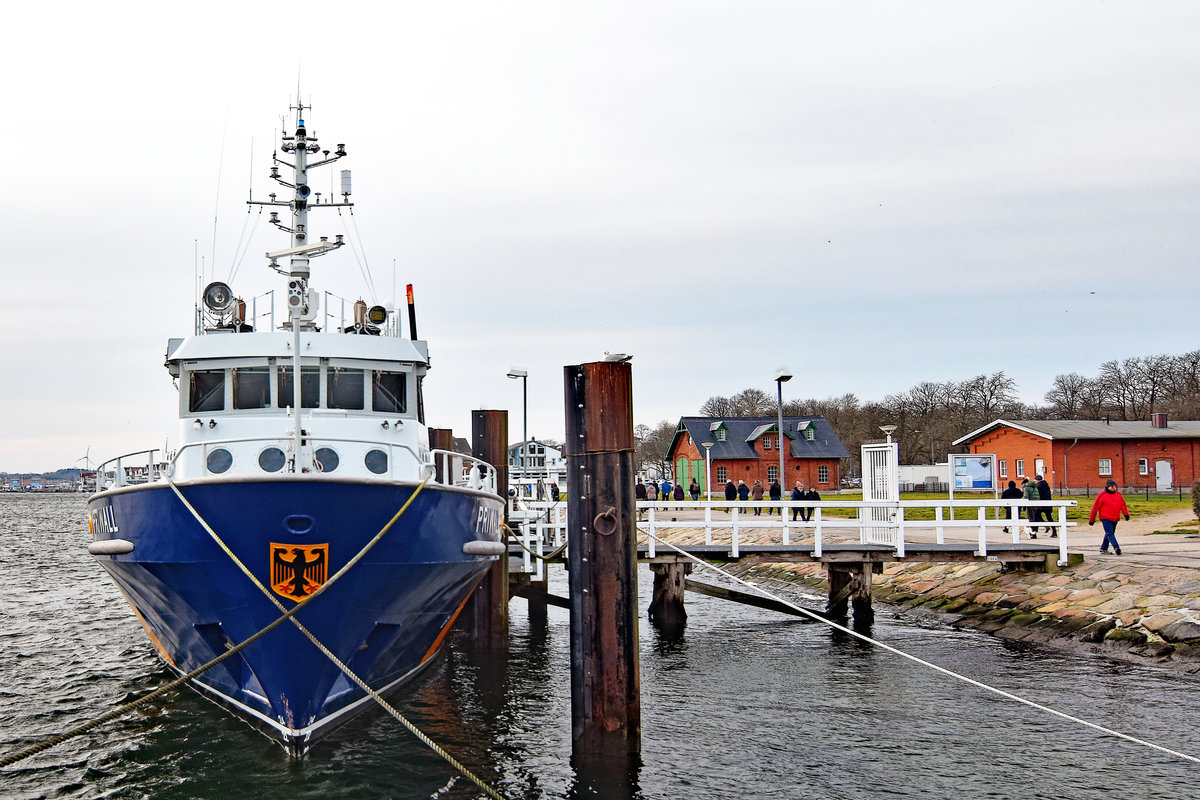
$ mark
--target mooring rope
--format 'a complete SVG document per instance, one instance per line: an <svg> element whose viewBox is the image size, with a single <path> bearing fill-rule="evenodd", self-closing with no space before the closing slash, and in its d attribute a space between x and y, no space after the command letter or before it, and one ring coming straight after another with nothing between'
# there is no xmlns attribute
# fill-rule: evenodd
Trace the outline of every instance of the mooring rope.
<svg viewBox="0 0 1200 800"><path fill-rule="evenodd" d="M168 477L168 484L189 511L232 561L251 581L306 637L350 679L420 741L442 758L486 794L496 800L504 800L503 796L485 782L417 727L358 676L331 651L293 615L286 614L286 610L280 601L260 582L223 541ZM350 570L383 536L407 509L432 477L427 477L422 481L397 514L344 566L328 581L322 585L306 601L320 593L324 588Z"/></svg>
<svg viewBox="0 0 1200 800"><path fill-rule="evenodd" d="M821 615L797 605L699 558L653 534L649 534L651 538L702 566L706 567L764 596L774 600L832 628L950 677L981 689L1097 731L1157 750L1164 753L1195 763L1200 763L1200 758L1085 720L968 677L877 640L832 621Z"/></svg>

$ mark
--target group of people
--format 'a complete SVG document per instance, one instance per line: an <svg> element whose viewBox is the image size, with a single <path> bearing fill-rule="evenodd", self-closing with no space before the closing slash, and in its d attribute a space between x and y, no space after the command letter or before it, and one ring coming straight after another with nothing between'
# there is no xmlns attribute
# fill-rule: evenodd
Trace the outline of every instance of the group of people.
<svg viewBox="0 0 1200 800"><path fill-rule="evenodd" d="M673 500L682 502L685 498L685 491L682 484L673 482L664 478L660 484L654 481L644 482L638 477L635 487L635 500L641 500L656 501L660 499L664 501ZM698 501L701 493L701 488L696 480L692 479L686 494L694 501Z"/></svg>
<svg viewBox="0 0 1200 800"><path fill-rule="evenodd" d="M1121 516L1128 522L1130 518L1128 507L1113 478L1106 480L1105 490L1097 495L1089 514L1089 525L1093 527L1098 517L1104 529L1104 535L1099 552L1107 554L1110 548L1119 557L1122 552L1114 534ZM1023 499L1029 501L1043 501L1052 499L1052 489L1042 475L1038 473L1032 481L1023 477L1021 488L1017 488L1015 481L1010 480L1006 489L1001 495L1001 499ZM1050 508L1030 506L1027 511L1031 539L1036 539L1040 523L1050 522ZM1058 537L1057 529L1050 525L1041 525L1044 529L1049 531L1052 538ZM1004 510L1006 518L1011 518L1012 508L1007 506ZM1010 528L1004 527L1004 533L1008 532Z"/></svg>
<svg viewBox="0 0 1200 800"><path fill-rule="evenodd" d="M773 501L782 501L782 486L778 480L774 480L769 487L764 487L760 480L756 480L749 487L742 479L735 483L730 479L723 488L726 501L761 501L766 497ZM635 500L648 501L668 500L683 501L686 495L682 485L663 478L661 483L650 481L645 482L638 477L635 487ZM797 481L790 497L791 501L820 501L821 497L813 486L806 490L803 481ZM800 520L806 522L812 518L813 507L792 507L792 521ZM702 490L696 479L692 479L686 493L693 502L698 501ZM782 505L768 508L768 514L782 513ZM753 508L755 516L761 515L763 507Z"/></svg>

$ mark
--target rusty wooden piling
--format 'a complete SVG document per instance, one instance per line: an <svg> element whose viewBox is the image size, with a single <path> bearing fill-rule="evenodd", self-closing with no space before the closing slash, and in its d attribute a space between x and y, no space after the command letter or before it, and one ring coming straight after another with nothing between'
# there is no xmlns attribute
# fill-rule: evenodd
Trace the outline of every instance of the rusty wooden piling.
<svg viewBox="0 0 1200 800"><path fill-rule="evenodd" d="M502 556L492 566L472 596L470 622L475 640L495 647L506 647L508 634L509 568L507 556ZM472 412L472 455L493 465L497 472L497 493L507 500L507 410L477 410Z"/></svg>
<svg viewBox="0 0 1200 800"><path fill-rule="evenodd" d="M626 362L595 362L565 367L566 454L569 472L568 516L569 528L568 568L571 609L570 628L573 754L578 758L634 756L640 753L640 689L637 620L636 542L633 469L632 370Z"/></svg>
<svg viewBox="0 0 1200 800"><path fill-rule="evenodd" d="M428 428L430 449L437 450L454 451L454 437L452 429ZM436 458L435 463L435 478L439 483L446 482L445 470L447 466L442 458Z"/></svg>
<svg viewBox="0 0 1200 800"><path fill-rule="evenodd" d="M873 612L871 595L872 575L881 566L863 560L863 562L831 562L827 564L828 599L825 612L832 618L846 618L851 607L853 608L853 617L856 624L869 624L873 619Z"/></svg>
<svg viewBox="0 0 1200 800"><path fill-rule="evenodd" d="M648 611L648 616L653 623L663 628L680 628L686 623L687 615L685 607L685 592L686 576L692 572L692 564L688 562L667 562L665 563L651 563L650 568L654 575L653 595Z"/></svg>

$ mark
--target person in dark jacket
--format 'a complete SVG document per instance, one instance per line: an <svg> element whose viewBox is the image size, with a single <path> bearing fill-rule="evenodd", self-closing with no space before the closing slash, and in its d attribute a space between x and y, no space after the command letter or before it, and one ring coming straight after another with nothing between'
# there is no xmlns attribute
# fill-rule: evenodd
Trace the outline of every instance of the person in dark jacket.
<svg viewBox="0 0 1200 800"><path fill-rule="evenodd" d="M689 488L689 493L692 500L694 502L698 501L701 491L700 487L696 479L694 477L691 481Z"/></svg>
<svg viewBox="0 0 1200 800"><path fill-rule="evenodd" d="M550 486L550 490L551 498L553 502L559 502L561 495L560 490L556 482L552 482Z"/></svg>
<svg viewBox="0 0 1200 800"><path fill-rule="evenodd" d="M1035 501L1039 499L1036 483L1027 479L1023 479L1022 486L1022 495L1024 500L1029 501ZM1026 515L1030 525L1030 539L1036 539L1038 530L1037 523L1040 517L1037 508L1030 506L1026 510Z"/></svg>
<svg viewBox="0 0 1200 800"><path fill-rule="evenodd" d="M794 488L791 493L790 498L793 502L803 500L805 495L804 485L801 481L797 481ZM798 506L793 506L791 510L792 514L792 521L796 521L798 515L803 514L803 509Z"/></svg>
<svg viewBox="0 0 1200 800"><path fill-rule="evenodd" d="M1015 481L1010 480L1007 487L1001 495L1001 499L1010 500L1022 499L1023 495L1021 489L1017 488ZM1007 506L1002 509L1005 519L1011 519L1013 510L1011 506ZM1002 532L1009 533L1009 526L1005 526Z"/></svg>
<svg viewBox="0 0 1200 800"><path fill-rule="evenodd" d="M804 499L808 501L820 501L821 497L815 488L815 486L810 486L807 491ZM809 506L804 508L804 521L811 521L814 511L813 507Z"/></svg>
<svg viewBox="0 0 1200 800"><path fill-rule="evenodd" d="M737 499L737 489L731 479L725 485L724 492L726 501L733 501ZM728 512L729 508L724 509Z"/></svg>
<svg viewBox="0 0 1200 800"><path fill-rule="evenodd" d="M1035 476L1039 500L1052 500L1052 492L1050 484L1040 474ZM1039 519L1046 524L1052 521L1052 509L1047 507L1039 508ZM1050 531L1050 535L1053 539L1057 537L1057 529L1048 525L1044 525L1043 528Z"/></svg>
<svg viewBox="0 0 1200 800"><path fill-rule="evenodd" d="M1093 504L1089 517L1089 525L1094 525L1098 516L1101 521L1105 532L1100 549L1100 553L1107 554L1110 542L1117 556L1123 554L1115 537L1115 532L1119 517L1123 516L1127 522L1130 518L1129 511L1122 494L1118 491L1116 481L1110 478L1106 483L1105 491L1098 494Z"/></svg>
<svg viewBox="0 0 1200 800"><path fill-rule="evenodd" d="M746 486L745 481L739 480L737 490L737 496L740 501L745 501L749 499L750 489Z"/></svg>
<svg viewBox="0 0 1200 800"><path fill-rule="evenodd" d="M774 480L769 487L769 498L773 501L781 501L782 497L782 488L778 479ZM769 513L771 514L778 513L782 513L782 507L773 507Z"/></svg>
<svg viewBox="0 0 1200 800"><path fill-rule="evenodd" d="M685 495L684 490L681 484L675 483L672 496L675 501L682 501L685 499Z"/></svg>
<svg viewBox="0 0 1200 800"><path fill-rule="evenodd" d="M647 498L647 489L641 478L638 478L635 488L635 501L645 501ZM638 518L641 518L642 509L638 509Z"/></svg>

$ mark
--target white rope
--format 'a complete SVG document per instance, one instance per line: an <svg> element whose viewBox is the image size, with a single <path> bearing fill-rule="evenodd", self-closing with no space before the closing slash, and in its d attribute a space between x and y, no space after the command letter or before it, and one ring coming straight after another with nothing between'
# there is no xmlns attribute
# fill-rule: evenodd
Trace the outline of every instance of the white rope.
<svg viewBox="0 0 1200 800"><path fill-rule="evenodd" d="M832 621L808 609L803 608L764 589L729 573L652 534L648 534L651 538L695 562L712 570L736 582L830 627L950 677L1003 697L1112 736L1127 740L1194 763L1200 763L1200 758L1165 747L1068 714L970 678L884 643Z"/></svg>

